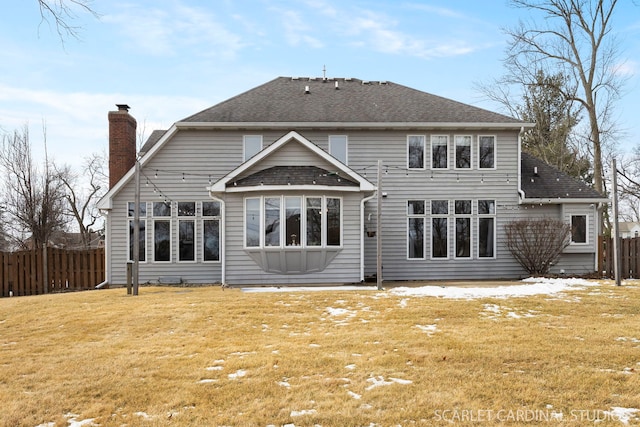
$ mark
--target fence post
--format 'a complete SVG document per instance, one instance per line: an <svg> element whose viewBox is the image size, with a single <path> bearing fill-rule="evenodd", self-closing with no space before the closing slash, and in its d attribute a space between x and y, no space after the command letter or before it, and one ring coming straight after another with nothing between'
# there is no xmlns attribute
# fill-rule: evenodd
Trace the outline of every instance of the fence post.
<svg viewBox="0 0 640 427"><path fill-rule="evenodd" d="M47 244L43 242L43 249L42 254L43 264L42 262L43 268L43 275L42 279L43 281L43 290L44 294L48 294L48 263Z"/></svg>
<svg viewBox="0 0 640 427"><path fill-rule="evenodd" d="M132 294L132 283L133 263L129 261L127 264L126 270L127 274L127 294L130 295Z"/></svg>

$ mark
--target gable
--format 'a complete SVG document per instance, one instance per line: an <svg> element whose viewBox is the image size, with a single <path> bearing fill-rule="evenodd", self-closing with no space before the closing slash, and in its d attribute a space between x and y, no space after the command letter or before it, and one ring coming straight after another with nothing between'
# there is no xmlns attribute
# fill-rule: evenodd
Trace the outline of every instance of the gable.
<svg viewBox="0 0 640 427"><path fill-rule="evenodd" d="M304 187L312 185L322 188L340 187L344 190L357 191L375 191L375 186L361 176L295 131L291 131L272 144L213 184L207 189L212 193L243 191L255 187L261 188L265 185L278 186L285 186L289 188ZM313 179L314 174L318 174L318 179Z"/></svg>

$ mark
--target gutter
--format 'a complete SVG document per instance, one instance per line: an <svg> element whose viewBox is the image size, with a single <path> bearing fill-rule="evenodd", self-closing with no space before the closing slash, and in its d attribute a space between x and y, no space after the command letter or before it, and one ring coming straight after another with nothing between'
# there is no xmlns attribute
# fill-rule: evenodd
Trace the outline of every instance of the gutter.
<svg viewBox="0 0 640 427"><path fill-rule="evenodd" d="M517 154L518 158L517 167L517 191L519 195L520 203L524 203L522 201L526 199L526 196L524 192L521 187L521 175L522 171L521 162L521 154L522 136L525 132L525 128L526 127L522 126L519 133L518 138L518 147Z"/></svg>
<svg viewBox="0 0 640 427"><path fill-rule="evenodd" d="M364 218L365 204L372 199L377 196L377 189L371 196L363 198L361 201L360 220L361 227L360 242L360 282L364 282L365 278L364 273L364 245L365 225Z"/></svg>

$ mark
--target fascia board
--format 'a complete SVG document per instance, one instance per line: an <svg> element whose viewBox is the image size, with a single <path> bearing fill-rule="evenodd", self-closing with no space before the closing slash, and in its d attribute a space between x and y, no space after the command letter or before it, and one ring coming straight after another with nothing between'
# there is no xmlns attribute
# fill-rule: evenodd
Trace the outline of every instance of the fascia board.
<svg viewBox="0 0 640 427"><path fill-rule="evenodd" d="M576 204L599 203L608 203L610 200L607 198L524 198L519 200L519 204L548 204L552 205L563 204Z"/></svg>
<svg viewBox="0 0 640 427"><path fill-rule="evenodd" d="M489 122L178 122L174 125L181 129L247 129L254 128L267 129L298 128L311 129L315 128L330 129L334 128L349 129L431 129L437 128L442 129L471 129L494 130L506 129L519 130L523 128L532 128L536 125L533 123L514 123L508 122L502 123L498 122L494 123Z"/></svg>
<svg viewBox="0 0 640 427"><path fill-rule="evenodd" d="M339 192L359 192L362 190L358 187L341 186L341 187L322 185L279 185L275 186L267 185L259 185L257 186L252 186L230 187L225 190L226 193L253 192L278 191L278 192L289 191L321 191L328 192L326 191ZM219 191L215 191L209 190L213 193L219 193Z"/></svg>

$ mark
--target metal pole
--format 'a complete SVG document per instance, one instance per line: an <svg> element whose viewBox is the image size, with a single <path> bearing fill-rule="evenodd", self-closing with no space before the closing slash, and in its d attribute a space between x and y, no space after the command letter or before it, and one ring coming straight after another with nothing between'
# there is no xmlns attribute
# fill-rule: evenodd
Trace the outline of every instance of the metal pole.
<svg viewBox="0 0 640 427"><path fill-rule="evenodd" d="M621 286L621 264L619 234L618 209L617 182L617 174L616 159L612 158L612 176L613 198L612 205L613 227L612 237L613 245L614 269L614 274L616 286Z"/></svg>
<svg viewBox="0 0 640 427"><path fill-rule="evenodd" d="M133 270L132 274L133 288L133 295L138 296L139 271L140 231L140 167L139 162L136 158L135 167L135 180L134 213L133 247Z"/></svg>
<svg viewBox="0 0 640 427"><path fill-rule="evenodd" d="M378 159L377 184L377 221L376 219L377 229L376 233L377 241L377 270L376 274L377 282L377 289L382 291L382 228L381 221L382 199L382 179L381 175L382 169L382 161Z"/></svg>

